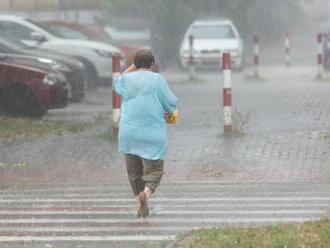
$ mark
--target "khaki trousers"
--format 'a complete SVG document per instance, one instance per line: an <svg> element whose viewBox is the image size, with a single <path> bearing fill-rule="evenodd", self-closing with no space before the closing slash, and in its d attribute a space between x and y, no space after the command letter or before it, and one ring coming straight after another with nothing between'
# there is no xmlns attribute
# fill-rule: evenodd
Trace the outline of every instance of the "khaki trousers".
<svg viewBox="0 0 330 248"><path fill-rule="evenodd" d="M148 187L153 193L159 185L163 174L163 170L164 160L148 160L135 155L125 154L125 158L128 176L129 181L133 192L136 197L140 192L143 192L145 187Z"/></svg>

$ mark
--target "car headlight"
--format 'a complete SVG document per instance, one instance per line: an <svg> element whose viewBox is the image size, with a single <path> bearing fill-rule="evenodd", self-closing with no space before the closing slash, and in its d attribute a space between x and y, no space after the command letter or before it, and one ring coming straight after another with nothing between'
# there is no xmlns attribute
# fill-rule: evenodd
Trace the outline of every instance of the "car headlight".
<svg viewBox="0 0 330 248"><path fill-rule="evenodd" d="M62 63L56 63L52 65L52 68L57 71L68 72L70 72L71 71L69 67Z"/></svg>
<svg viewBox="0 0 330 248"><path fill-rule="evenodd" d="M55 76L51 75L46 75L43 81L43 83L49 86L53 86L57 84L58 82L58 80Z"/></svg>
<svg viewBox="0 0 330 248"><path fill-rule="evenodd" d="M112 58L112 54L113 56L112 52L110 52L102 50L95 49L94 51L100 56L108 58Z"/></svg>
<svg viewBox="0 0 330 248"><path fill-rule="evenodd" d="M60 71L69 72L71 71L69 67L64 64L54 60L45 58L38 58L38 61L42 63L47 64L51 66L53 70Z"/></svg>

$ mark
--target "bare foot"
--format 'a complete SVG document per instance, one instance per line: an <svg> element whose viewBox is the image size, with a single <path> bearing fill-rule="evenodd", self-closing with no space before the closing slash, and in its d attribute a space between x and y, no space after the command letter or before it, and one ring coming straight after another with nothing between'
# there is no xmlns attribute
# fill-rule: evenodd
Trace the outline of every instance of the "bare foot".
<svg viewBox="0 0 330 248"><path fill-rule="evenodd" d="M140 206L138 210L138 216L142 216L144 218L148 216L149 215L148 202L147 196L145 192L141 192L138 196L139 202L140 202Z"/></svg>

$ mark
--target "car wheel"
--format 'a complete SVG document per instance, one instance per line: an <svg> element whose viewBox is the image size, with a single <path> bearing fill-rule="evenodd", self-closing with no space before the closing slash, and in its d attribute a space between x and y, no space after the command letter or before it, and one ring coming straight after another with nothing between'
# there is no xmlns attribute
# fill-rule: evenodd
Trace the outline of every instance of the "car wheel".
<svg viewBox="0 0 330 248"><path fill-rule="evenodd" d="M1 94L1 112L7 115L16 116L27 116L35 118L40 118L46 113L46 109L42 107L40 103L32 89L27 86L19 84L15 84L3 90Z"/></svg>
<svg viewBox="0 0 330 248"><path fill-rule="evenodd" d="M98 73L93 63L87 60L88 59L80 58L80 57L76 59L79 59L81 63L85 66L86 70L88 84L87 82L87 89L92 89L96 88L99 84L99 78Z"/></svg>

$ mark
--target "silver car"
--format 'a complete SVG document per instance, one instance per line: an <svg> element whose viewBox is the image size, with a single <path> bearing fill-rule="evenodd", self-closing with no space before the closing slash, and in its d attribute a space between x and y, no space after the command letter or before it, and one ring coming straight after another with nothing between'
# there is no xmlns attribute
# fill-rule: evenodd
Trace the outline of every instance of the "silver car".
<svg viewBox="0 0 330 248"><path fill-rule="evenodd" d="M232 67L238 70L242 69L243 65L243 45L239 34L233 23L229 20L224 20L214 19L210 20L200 19L202 20L197 20L192 23L187 30L182 41L180 49L180 61L183 68L187 68L189 64L190 50L189 36L193 35L193 53L194 63L196 67L202 67L219 66L221 59L223 53L227 52L231 54L232 60Z"/></svg>

